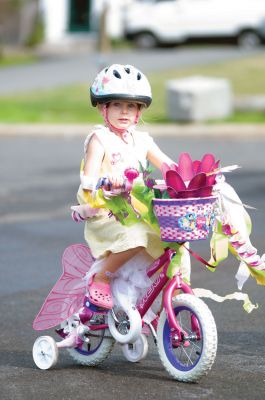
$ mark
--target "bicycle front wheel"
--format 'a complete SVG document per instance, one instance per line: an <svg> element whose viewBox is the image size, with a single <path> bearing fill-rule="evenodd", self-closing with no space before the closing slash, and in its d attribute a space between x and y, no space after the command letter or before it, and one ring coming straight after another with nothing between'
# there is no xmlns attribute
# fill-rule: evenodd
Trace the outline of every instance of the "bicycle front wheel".
<svg viewBox="0 0 265 400"><path fill-rule="evenodd" d="M163 365L169 374L176 380L186 382L196 382L210 370L215 360L217 348L217 333L215 321L209 308L201 299L189 294L181 294L173 299L173 307L175 315L179 325L183 332L183 336L181 340L176 339L172 333L167 318L165 310L163 310L160 316L157 333L157 343L159 356Z"/></svg>

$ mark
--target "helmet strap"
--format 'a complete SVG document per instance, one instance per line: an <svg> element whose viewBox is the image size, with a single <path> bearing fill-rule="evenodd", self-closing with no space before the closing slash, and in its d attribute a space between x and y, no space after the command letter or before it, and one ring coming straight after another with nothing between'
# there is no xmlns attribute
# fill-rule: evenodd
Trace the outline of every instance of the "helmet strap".
<svg viewBox="0 0 265 400"><path fill-rule="evenodd" d="M139 106L139 108L137 110L137 115L136 113L134 124L137 125L139 121L140 117L140 112L141 106Z"/></svg>

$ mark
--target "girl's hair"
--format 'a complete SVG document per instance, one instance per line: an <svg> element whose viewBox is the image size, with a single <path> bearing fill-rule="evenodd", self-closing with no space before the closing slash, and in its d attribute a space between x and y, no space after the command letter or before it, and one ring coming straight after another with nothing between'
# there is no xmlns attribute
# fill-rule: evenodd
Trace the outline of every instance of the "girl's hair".
<svg viewBox="0 0 265 400"><path fill-rule="evenodd" d="M107 103L114 100L118 100L131 101L148 107L152 101L151 87L147 79L143 73L131 65L126 65L114 64L109 67L104 68L97 76L90 89L90 97L92 105L95 106L99 104Z"/></svg>

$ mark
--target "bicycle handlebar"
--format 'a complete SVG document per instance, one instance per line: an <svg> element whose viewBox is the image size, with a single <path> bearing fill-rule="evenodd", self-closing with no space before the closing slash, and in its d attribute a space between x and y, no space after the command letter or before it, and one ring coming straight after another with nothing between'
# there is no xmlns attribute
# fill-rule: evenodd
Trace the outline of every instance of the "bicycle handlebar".
<svg viewBox="0 0 265 400"><path fill-rule="evenodd" d="M133 167L129 168L128 168L124 171L124 175L125 177L124 182L121 188L113 189L112 188L112 184L109 179L110 178L104 177L99 178L98 182L96 186L96 189L102 188L106 190L107 191L114 193L112 194L117 194L131 191L133 185L133 181L139 176L139 174L138 170Z"/></svg>
<svg viewBox="0 0 265 400"><path fill-rule="evenodd" d="M131 191L132 187L132 182L126 179L124 181L123 185L119 188L112 188L112 184L108 177L100 177L98 181L96 187L96 189L100 189L101 188L106 191L112 192L113 194L117 193L123 193Z"/></svg>

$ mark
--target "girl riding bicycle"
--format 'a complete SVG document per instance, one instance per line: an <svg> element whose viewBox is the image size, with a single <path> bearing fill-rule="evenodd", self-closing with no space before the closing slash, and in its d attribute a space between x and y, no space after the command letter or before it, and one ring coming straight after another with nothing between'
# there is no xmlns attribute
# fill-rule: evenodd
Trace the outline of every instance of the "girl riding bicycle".
<svg viewBox="0 0 265 400"><path fill-rule="evenodd" d="M125 182L125 171L131 169L139 176L135 179L138 183L143 179L139 169L140 164L146 168L147 160L160 170L163 163L172 164L172 160L160 150L148 133L136 131L136 127L143 110L151 104L152 99L151 88L145 75L133 66L115 64L102 70L97 76L90 90L91 102L93 106L97 107L103 117L105 125L98 126L87 136L84 146L84 164L81 170L81 183L77 196L79 204L87 204L96 209L94 216L86 220L85 227L85 238L94 257L102 260L88 284L88 290L91 303L109 309L113 308L113 301L110 286L110 278L121 266L144 250L150 257L155 258L162 254L163 248L158 234L147 224L143 220L129 226L122 225L114 216L109 216L109 210L102 208L102 200L98 195L96 185L100 177L106 177L110 183L111 188L107 195L115 196L120 194ZM189 279L189 270L183 273L185 278Z"/></svg>
<svg viewBox="0 0 265 400"><path fill-rule="evenodd" d="M80 174L81 182L77 196L80 205L72 207L75 216L85 220L85 237L89 247L79 244L70 245L65 251L62 258L63 273L46 299L33 323L34 330L45 330L60 325L56 331L62 340L57 343L51 336L41 336L36 339L33 348L33 359L40 369L49 369L57 363L58 349L67 348L75 361L88 366L98 365L109 355L115 342L119 343L126 358L133 362L143 359L147 353L148 346L144 328L148 326L157 345L159 356L164 367L174 379L187 382L195 382L209 371L215 359L217 347L217 332L213 316L207 306L198 297L209 297L218 301L229 299L243 300L245 309L250 312L255 307L243 293L235 293L222 298L207 290L193 289L189 286L190 266L189 253L211 269L227 257L228 249L241 261L237 278L240 289L250 274L261 284L265 284L265 267L264 258L260 258L249 240L250 221L241 201L231 186L226 183L222 173L232 171L236 166L221 167L212 154L205 154L201 161L192 159L187 153L181 154L177 165L161 151L147 133L137 131L136 126L143 110L150 105L152 99L150 86L145 76L132 66L114 64L99 73L91 88L91 101L93 106L97 106L104 119L105 125L95 127L85 140L85 155ZM213 224L210 264L188 247L188 242L207 238ZM165 182L158 184L148 182L148 161L161 170Z"/></svg>

